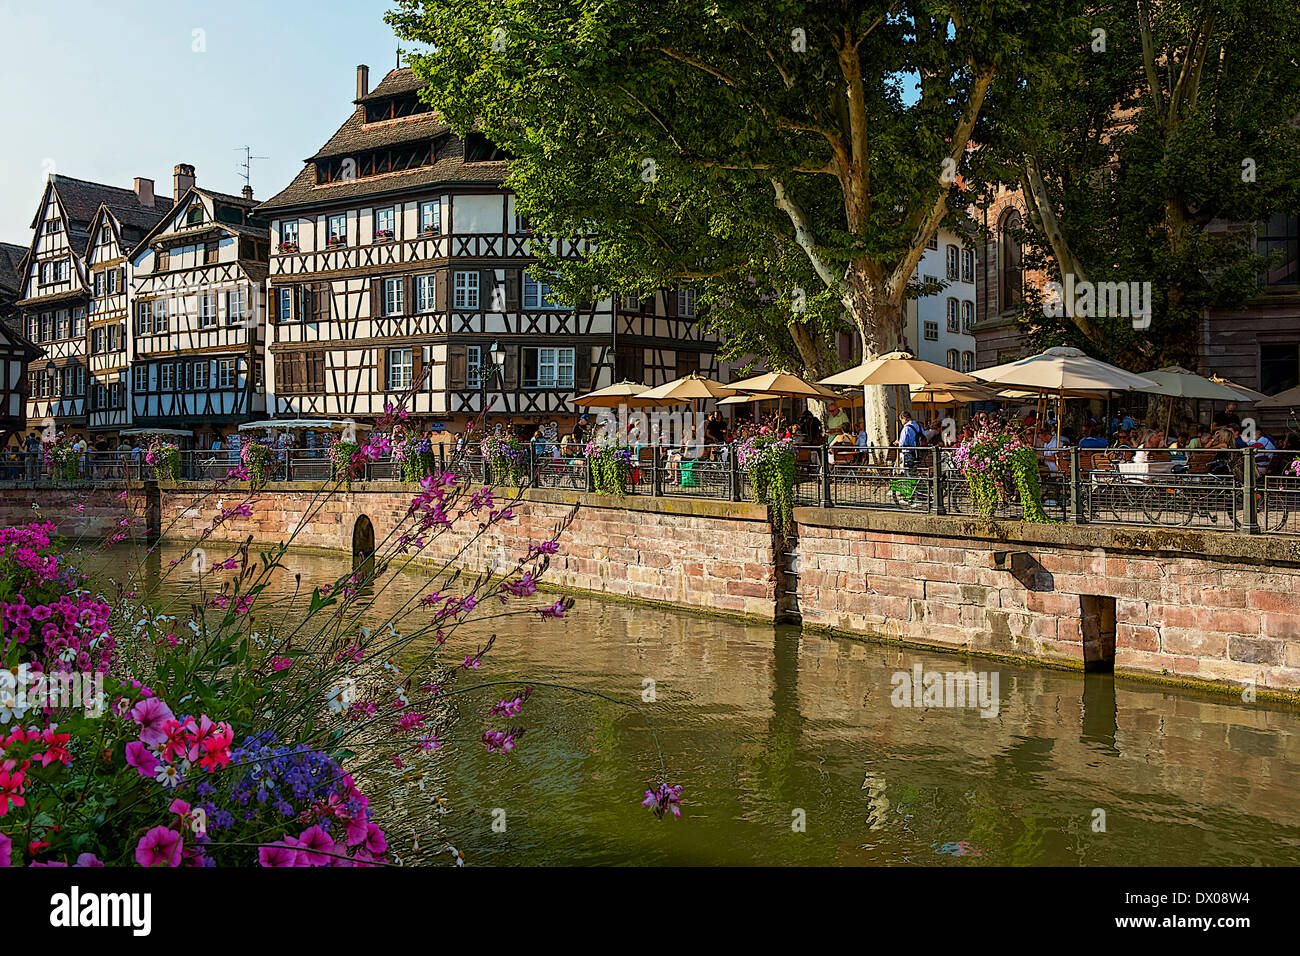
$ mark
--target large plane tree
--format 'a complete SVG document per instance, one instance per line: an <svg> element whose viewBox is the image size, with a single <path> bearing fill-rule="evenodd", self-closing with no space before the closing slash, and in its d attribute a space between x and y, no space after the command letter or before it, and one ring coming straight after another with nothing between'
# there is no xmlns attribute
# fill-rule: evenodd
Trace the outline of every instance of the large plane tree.
<svg viewBox="0 0 1300 956"><path fill-rule="evenodd" d="M389 18L399 34L427 52L410 51L412 66L429 81L429 99L462 133L476 127L512 155L510 184L531 216L538 252L558 291L576 300L594 288L629 291L688 282L702 289L724 336L760 348L785 338L807 373L834 370L827 335L842 321L858 331L868 358L903 345L907 297L919 291L913 276L930 237L943 225L956 226L967 202L960 185L973 137L993 151L998 130L985 121L992 87L1003 88L1008 99L1037 75L1058 69L1062 53L1087 33L1076 0L909 0L845 2L655 0L401 0ZM868 433L881 444L890 432L892 390L877 390L866 408ZM586 239L586 255L568 260L546 254L548 241Z"/></svg>

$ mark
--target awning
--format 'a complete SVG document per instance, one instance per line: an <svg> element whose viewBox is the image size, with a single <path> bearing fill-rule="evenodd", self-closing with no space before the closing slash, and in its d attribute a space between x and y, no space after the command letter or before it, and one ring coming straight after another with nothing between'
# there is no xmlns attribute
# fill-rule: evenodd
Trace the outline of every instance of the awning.
<svg viewBox="0 0 1300 956"><path fill-rule="evenodd" d="M351 427L362 429L370 429L372 425L348 420L316 419L272 419L246 423L239 425L239 431L308 429L325 431L342 430Z"/></svg>
<svg viewBox="0 0 1300 956"><path fill-rule="evenodd" d="M152 435L182 437L193 437L193 431L181 429L141 427L121 430L117 433L122 436L135 435Z"/></svg>

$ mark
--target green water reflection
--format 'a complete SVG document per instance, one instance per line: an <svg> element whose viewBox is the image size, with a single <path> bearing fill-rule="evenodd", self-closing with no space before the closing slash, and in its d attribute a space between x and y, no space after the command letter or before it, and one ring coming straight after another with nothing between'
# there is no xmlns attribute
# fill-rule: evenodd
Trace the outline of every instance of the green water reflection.
<svg viewBox="0 0 1300 956"><path fill-rule="evenodd" d="M525 708L526 734L514 756L488 755L477 741L487 706L503 694L494 687L476 705L462 704L462 722L438 758L450 813L428 823L434 784L392 795L477 863L639 864L1158 865L1300 864L1300 744L1296 709L1123 681L967 659L583 598L563 623L517 619L500 637L478 678L553 681L640 702L647 679L654 682L656 701L643 705L654 721L673 782L685 786L683 819L658 821L638 801L658 768L652 738L637 714L593 698L543 688ZM998 716L982 719L976 710L891 707L891 677L919 662L928 670L997 670L1001 697ZM306 591L347 571L346 559L293 555L287 560ZM373 600L377 619L415 593L420 581L401 575ZM161 593L177 599L194 576L176 572ZM452 651L457 660L489 631L483 626ZM1094 832L1098 810L1105 813L1105 832ZM176 553L165 551L153 574Z"/></svg>

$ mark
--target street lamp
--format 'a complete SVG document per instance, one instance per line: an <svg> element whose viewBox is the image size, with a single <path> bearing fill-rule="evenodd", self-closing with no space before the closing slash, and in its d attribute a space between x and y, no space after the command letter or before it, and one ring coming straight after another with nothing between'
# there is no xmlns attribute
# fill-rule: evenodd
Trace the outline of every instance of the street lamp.
<svg viewBox="0 0 1300 956"><path fill-rule="evenodd" d="M479 373L480 387L480 410L484 417L484 427L486 431L486 417L488 408L487 399L487 392L494 379L500 379L503 384L503 371L506 355L504 351L499 350L498 342L494 340L489 350L489 361L485 370L484 364L480 363Z"/></svg>

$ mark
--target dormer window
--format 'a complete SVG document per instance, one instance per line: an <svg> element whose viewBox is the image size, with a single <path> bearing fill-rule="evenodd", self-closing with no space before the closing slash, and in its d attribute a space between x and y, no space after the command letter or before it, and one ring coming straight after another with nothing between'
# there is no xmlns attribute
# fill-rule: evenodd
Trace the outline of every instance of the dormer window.
<svg viewBox="0 0 1300 956"><path fill-rule="evenodd" d="M494 144L483 134L479 132L471 132L465 140L464 149L464 162L504 161L510 158L506 151Z"/></svg>
<svg viewBox="0 0 1300 956"><path fill-rule="evenodd" d="M204 210L201 204L195 204L188 209L186 215L186 225L190 226L203 224L204 218Z"/></svg>
<svg viewBox="0 0 1300 956"><path fill-rule="evenodd" d="M381 122L392 119L423 114L431 111L432 107L420 100L415 91L405 94L376 100L365 104L365 124Z"/></svg>

